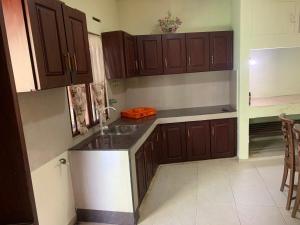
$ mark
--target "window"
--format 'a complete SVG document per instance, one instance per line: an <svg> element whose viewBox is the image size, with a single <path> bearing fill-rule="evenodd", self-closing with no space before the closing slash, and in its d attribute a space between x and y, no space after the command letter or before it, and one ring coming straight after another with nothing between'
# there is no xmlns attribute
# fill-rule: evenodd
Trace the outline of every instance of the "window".
<svg viewBox="0 0 300 225"><path fill-rule="evenodd" d="M89 33L89 41L91 58L92 70L94 81L95 84L100 83L105 83L104 87L103 98L105 99L103 107L107 105L108 101L107 100L107 96L106 92L107 92L105 75L104 70L103 56L101 38L98 36ZM97 111L94 99L94 92L92 86L94 84L83 84L81 85L77 85L83 93L82 97L85 103L83 111L84 112L83 119L84 119L86 128L88 129L98 124L99 124L99 114ZM67 87L67 90L69 102L70 115L73 137L81 133L79 126L83 126L76 115L76 111L72 99L75 96L72 96L72 87Z"/></svg>

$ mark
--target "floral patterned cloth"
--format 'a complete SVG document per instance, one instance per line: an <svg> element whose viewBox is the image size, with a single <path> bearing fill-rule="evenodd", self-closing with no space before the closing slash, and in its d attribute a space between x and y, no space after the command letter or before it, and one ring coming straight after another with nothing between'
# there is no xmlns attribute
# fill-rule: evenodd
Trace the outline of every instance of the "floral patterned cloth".
<svg viewBox="0 0 300 225"><path fill-rule="evenodd" d="M89 37L89 43L91 58L91 62L94 82L91 86L92 94L94 103L99 117L99 119L101 115L102 122L106 122L106 114L100 115L106 105L106 102L108 102L107 95L104 93L107 93L107 84L105 74L102 43L101 37L94 35L90 34Z"/></svg>
<svg viewBox="0 0 300 225"><path fill-rule="evenodd" d="M104 122L107 120L106 115L103 113L101 114L105 106L105 100L106 102L105 95L105 89L106 91L105 85L105 81L103 81L103 82L95 84L92 84L91 86L93 93L93 98L94 104L96 108L96 110L99 116L99 119L101 116L101 121Z"/></svg>
<svg viewBox="0 0 300 225"><path fill-rule="evenodd" d="M100 118L100 115L107 101L107 95L104 93L107 93L107 89L106 82L104 66L102 45L102 41L100 37L90 34L89 37L89 44L91 59L91 64L94 83L90 85L93 97L92 101L93 101L97 112ZM70 92L72 100L72 104L73 108L76 118L78 131L82 134L84 134L88 131L87 126L86 116L87 112L87 103L86 88L84 84L82 85L75 85L70 87ZM101 119L104 123L106 120L106 115L104 114Z"/></svg>
<svg viewBox="0 0 300 225"><path fill-rule="evenodd" d="M86 120L87 103L86 90L85 85L74 85L76 86L71 86L70 89L72 100L73 109L76 116L78 131L81 133L79 134L84 134L88 132Z"/></svg>

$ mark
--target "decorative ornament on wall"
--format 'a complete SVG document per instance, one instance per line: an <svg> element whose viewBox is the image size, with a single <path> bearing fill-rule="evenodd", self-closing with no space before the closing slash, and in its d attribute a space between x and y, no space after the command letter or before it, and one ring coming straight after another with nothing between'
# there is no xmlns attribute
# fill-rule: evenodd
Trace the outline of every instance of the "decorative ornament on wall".
<svg viewBox="0 0 300 225"><path fill-rule="evenodd" d="M177 17L172 17L172 15L170 11L168 11L168 16L167 16L163 18L158 20L160 28L163 33L175 33L178 29L182 23L182 21Z"/></svg>

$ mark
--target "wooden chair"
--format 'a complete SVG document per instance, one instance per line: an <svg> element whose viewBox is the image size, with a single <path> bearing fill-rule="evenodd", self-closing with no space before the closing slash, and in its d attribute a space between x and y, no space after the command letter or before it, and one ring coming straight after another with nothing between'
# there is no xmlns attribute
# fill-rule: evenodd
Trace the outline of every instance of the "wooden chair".
<svg viewBox="0 0 300 225"><path fill-rule="evenodd" d="M298 171L298 183L296 199L293 210L292 215L293 218L297 217L296 216L297 210L299 209L300 205L300 124L296 124L295 126L294 124L294 130L293 128L294 133L294 137L297 143L298 156L296 158L295 163L296 171Z"/></svg>
<svg viewBox="0 0 300 225"><path fill-rule="evenodd" d="M296 198L293 197L293 192L295 188L295 184L294 184L296 169L298 169L297 171L299 171L299 166L297 168L296 166L295 148L293 131L294 121L290 119L287 118L285 114L281 114L279 117L282 123L282 131L285 143L285 154L284 165L284 169L281 187L280 189L283 193L284 187L288 187L289 191L288 192L288 197L286 207L287 210L290 210L292 200ZM288 176L289 172L290 174L289 182L287 185L286 183Z"/></svg>

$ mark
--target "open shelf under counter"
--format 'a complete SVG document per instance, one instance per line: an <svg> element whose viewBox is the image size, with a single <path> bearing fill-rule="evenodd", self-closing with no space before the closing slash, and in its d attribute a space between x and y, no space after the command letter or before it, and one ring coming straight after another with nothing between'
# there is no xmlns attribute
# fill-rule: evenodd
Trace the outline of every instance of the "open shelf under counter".
<svg viewBox="0 0 300 225"><path fill-rule="evenodd" d="M252 118L259 118L264 117L277 116L282 113L291 114L300 114L300 94L296 94L294 95L276 96L272 97L260 98L252 98L251 100L250 113L249 117Z"/></svg>

